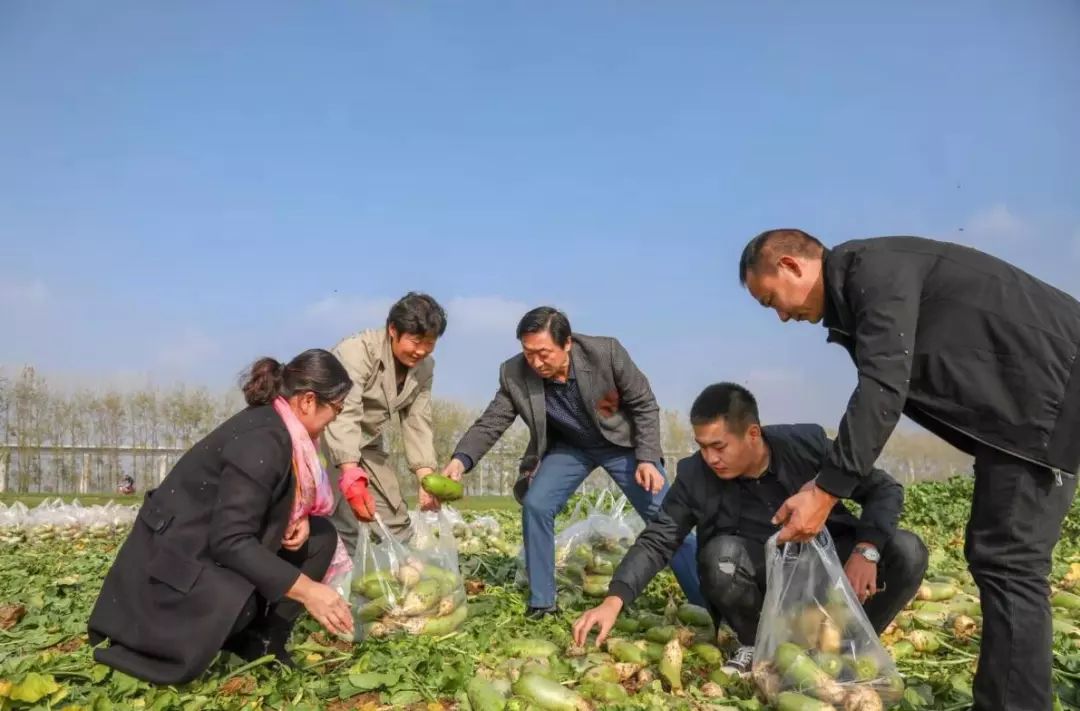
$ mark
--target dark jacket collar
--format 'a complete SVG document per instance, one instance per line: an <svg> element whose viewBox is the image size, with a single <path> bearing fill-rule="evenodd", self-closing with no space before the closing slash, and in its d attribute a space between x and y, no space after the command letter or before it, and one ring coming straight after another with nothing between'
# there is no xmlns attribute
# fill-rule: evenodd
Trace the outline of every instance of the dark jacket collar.
<svg viewBox="0 0 1080 711"><path fill-rule="evenodd" d="M850 321L850 309L844 296L844 278L846 267L843 256L838 254L833 250L825 249L822 258L822 274L824 289L824 312L822 320L822 324L826 329L842 331L849 334L852 328Z"/></svg>

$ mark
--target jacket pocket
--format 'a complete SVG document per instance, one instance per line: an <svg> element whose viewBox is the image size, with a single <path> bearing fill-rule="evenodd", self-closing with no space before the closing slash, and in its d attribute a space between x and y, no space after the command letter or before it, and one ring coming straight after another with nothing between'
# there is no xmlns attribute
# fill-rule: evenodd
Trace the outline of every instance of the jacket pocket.
<svg viewBox="0 0 1080 711"><path fill-rule="evenodd" d="M201 575L204 565L179 554L171 549L163 547L158 547L153 554L147 567L147 573L151 579L164 583L180 593L186 594L190 592Z"/></svg>
<svg viewBox="0 0 1080 711"><path fill-rule="evenodd" d="M161 534L166 530L173 519L173 515L162 507L154 504L148 496L146 501L137 513L137 519L150 528L154 533Z"/></svg>

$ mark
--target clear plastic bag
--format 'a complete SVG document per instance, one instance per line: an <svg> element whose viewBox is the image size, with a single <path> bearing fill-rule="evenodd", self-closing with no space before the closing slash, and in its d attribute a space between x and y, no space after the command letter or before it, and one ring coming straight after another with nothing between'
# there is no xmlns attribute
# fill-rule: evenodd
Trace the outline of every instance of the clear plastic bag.
<svg viewBox="0 0 1080 711"><path fill-rule="evenodd" d="M377 517L374 523L361 526L361 532L347 585L355 626L354 641L361 641L369 636L380 638L399 632L437 636L447 634L457 629L467 617L466 595L458 563L457 547L452 532L452 526L446 516L436 516L436 535L424 549L397 541Z"/></svg>
<svg viewBox="0 0 1080 711"><path fill-rule="evenodd" d="M14 546L22 543L25 539L24 525L29 512L26 506L20 502L16 502L10 507L0 503L0 546Z"/></svg>
<svg viewBox="0 0 1080 711"><path fill-rule="evenodd" d="M557 583L563 588L580 589L589 597L602 597L606 595L613 574L635 538L630 516L633 512L627 513L628 500L621 494L617 499L609 490L604 490L589 506L579 501L569 519L569 524L555 537L555 562ZM527 575L525 569L524 548L519 556L519 569L516 581L521 586L527 585Z"/></svg>
<svg viewBox="0 0 1080 711"><path fill-rule="evenodd" d="M753 677L759 689L771 703L782 693L807 695L846 711L879 711L898 700L904 686L892 660L879 641L849 583L827 529L813 540L804 544L788 544L778 547L775 534L766 544L767 588L754 649Z"/></svg>

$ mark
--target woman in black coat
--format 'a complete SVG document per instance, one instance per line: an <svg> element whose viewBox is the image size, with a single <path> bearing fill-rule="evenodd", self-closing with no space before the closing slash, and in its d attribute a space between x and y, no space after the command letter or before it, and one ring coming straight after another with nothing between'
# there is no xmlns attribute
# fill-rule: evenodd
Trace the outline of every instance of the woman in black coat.
<svg viewBox="0 0 1080 711"><path fill-rule="evenodd" d="M351 635L353 623L347 602L322 580L340 546L334 527L325 518L307 514L324 510L317 505L329 492L304 455L315 453L312 443L340 411L352 381L342 364L326 350L308 350L285 365L267 357L255 363L243 388L248 406L195 445L178 462L158 488L147 493L133 529L111 567L88 623L91 643L110 642L94 651L95 660L139 678L159 684L185 683L202 674L223 647L249 660L269 653L292 666L284 645L303 607L331 633Z"/></svg>

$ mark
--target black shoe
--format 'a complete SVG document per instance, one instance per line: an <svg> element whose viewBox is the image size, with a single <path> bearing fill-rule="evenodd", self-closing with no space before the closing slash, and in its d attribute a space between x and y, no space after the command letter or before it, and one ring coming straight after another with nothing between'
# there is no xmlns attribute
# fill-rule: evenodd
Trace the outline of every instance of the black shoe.
<svg viewBox="0 0 1080 711"><path fill-rule="evenodd" d="M557 605L548 607L528 607L525 613L525 618L529 620L540 620L549 615L557 615L560 611Z"/></svg>

